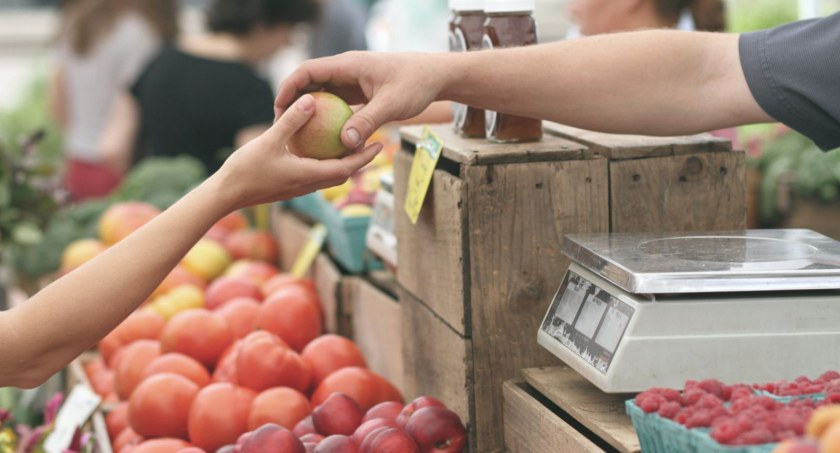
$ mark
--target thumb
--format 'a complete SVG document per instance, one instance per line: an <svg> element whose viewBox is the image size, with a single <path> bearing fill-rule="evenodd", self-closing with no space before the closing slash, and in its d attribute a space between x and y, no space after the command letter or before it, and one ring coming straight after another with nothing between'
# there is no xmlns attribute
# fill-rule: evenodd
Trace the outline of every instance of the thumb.
<svg viewBox="0 0 840 453"><path fill-rule="evenodd" d="M302 96L289 107L285 111L268 131L267 134L273 140L285 142L307 122L311 118L314 113L315 107L315 101L312 95L307 94Z"/></svg>
<svg viewBox="0 0 840 453"><path fill-rule="evenodd" d="M381 97L375 98L352 115L345 123L341 138L344 145L350 149L356 149L363 145L368 138L379 128L384 124L398 118L394 118L390 108L387 107L388 103L383 101Z"/></svg>

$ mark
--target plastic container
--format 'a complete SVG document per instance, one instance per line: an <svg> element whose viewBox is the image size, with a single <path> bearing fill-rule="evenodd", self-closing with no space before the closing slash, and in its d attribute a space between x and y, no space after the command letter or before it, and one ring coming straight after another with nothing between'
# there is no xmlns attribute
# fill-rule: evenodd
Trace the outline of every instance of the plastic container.
<svg viewBox="0 0 840 453"><path fill-rule="evenodd" d="M536 25L533 15L535 0L485 0L484 9L487 16L484 25L484 34L481 46L486 49L514 47L532 45L538 43ZM542 120L496 112L487 110L485 114L485 122L486 136L489 141L497 143L509 143L535 141L541 140L542 134Z"/></svg>

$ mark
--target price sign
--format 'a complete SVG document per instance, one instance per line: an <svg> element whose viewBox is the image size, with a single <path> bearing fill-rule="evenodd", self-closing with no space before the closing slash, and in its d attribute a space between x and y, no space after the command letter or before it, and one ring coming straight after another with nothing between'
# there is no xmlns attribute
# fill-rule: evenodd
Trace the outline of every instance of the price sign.
<svg viewBox="0 0 840 453"><path fill-rule="evenodd" d="M429 128L425 126L421 139L417 145L409 177L407 192L404 208L406 213L413 224L416 224L418 218L430 184L436 164L440 157L443 146L441 139L431 132Z"/></svg>

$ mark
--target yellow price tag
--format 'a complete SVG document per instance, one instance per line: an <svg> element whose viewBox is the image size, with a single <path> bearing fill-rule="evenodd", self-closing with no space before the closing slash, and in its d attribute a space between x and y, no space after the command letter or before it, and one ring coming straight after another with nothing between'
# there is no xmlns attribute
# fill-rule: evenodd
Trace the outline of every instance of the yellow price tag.
<svg viewBox="0 0 840 453"><path fill-rule="evenodd" d="M436 164L440 157L443 147L443 143L439 137L430 131L429 127L425 127L421 139L417 144L412 166L410 172L404 209L412 223L416 224L430 184Z"/></svg>
<svg viewBox="0 0 840 453"><path fill-rule="evenodd" d="M300 251L291 269L291 273L294 277L301 278L306 274L323 246L327 233L327 229L323 224L319 223L313 226L306 241Z"/></svg>

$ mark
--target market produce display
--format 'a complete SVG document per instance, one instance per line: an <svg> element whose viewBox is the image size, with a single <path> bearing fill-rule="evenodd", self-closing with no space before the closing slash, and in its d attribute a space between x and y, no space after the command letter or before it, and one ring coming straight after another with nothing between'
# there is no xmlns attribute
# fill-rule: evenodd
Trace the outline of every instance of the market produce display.
<svg viewBox="0 0 840 453"><path fill-rule="evenodd" d="M652 388L637 395L632 401L628 401L628 410L645 449L645 442L659 436L684 436L683 440L670 439L664 442L691 444L690 435L700 440L707 436L722 446L763 446L765 451L772 451L775 443L781 442L774 452L840 452L840 434L830 436L830 429L840 432L840 372L828 371L813 380L803 376L791 381L781 381L763 384L725 384L717 380L687 381L682 391L668 388ZM684 432L667 429L661 419L671 420L685 428ZM799 439L806 434L815 439L820 438L818 450L818 441ZM639 416L637 409L649 415ZM829 428L835 421L837 428Z"/></svg>
<svg viewBox="0 0 840 453"><path fill-rule="evenodd" d="M97 344L100 356L83 364L92 389L110 406L105 420L115 453L200 451L273 452L459 452L465 450L466 430L458 416L433 397L422 397L404 406L402 393L391 382L367 368L365 358L351 339L323 332L323 310L312 281L282 273L271 263L277 260L278 247L271 235L248 228L248 220L238 211L222 219L176 266L143 305ZM72 270L147 222L159 211L151 205L132 201L111 206L99 220L100 240L86 239L71 244L64 252L65 271Z"/></svg>

